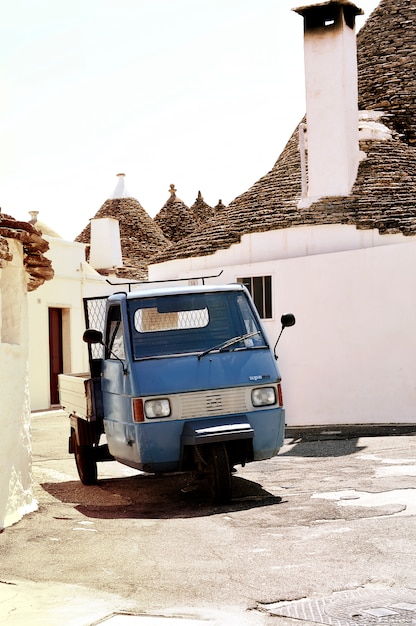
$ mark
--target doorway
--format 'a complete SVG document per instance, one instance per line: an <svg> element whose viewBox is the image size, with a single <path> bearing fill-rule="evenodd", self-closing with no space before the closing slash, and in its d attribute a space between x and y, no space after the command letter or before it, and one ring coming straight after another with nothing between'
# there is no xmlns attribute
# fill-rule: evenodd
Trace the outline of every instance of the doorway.
<svg viewBox="0 0 416 626"><path fill-rule="evenodd" d="M50 405L59 405L58 374L63 373L63 346L62 323L62 308L49 308L49 344L50 366Z"/></svg>

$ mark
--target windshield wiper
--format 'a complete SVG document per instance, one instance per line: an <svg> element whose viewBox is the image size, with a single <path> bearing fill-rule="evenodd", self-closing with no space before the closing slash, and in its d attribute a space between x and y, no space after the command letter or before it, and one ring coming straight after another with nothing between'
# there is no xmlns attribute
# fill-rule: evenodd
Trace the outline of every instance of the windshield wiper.
<svg viewBox="0 0 416 626"><path fill-rule="evenodd" d="M247 339L253 336L260 334L259 330L232 338L223 343L218 345L219 346L214 346L202 352L198 356L198 361L204 356L212 352L217 350L220 352L225 350L234 344Z"/></svg>

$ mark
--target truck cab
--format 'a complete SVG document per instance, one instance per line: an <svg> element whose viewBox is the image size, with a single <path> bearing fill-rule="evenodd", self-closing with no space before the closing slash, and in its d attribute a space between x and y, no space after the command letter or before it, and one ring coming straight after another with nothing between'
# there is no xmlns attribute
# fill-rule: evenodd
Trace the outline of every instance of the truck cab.
<svg viewBox="0 0 416 626"><path fill-rule="evenodd" d="M106 298L103 329L88 329L83 337L89 345L91 374L86 389L89 397L90 415L78 415L69 409L71 420L70 451L74 452L78 465L90 468L83 482L95 482L100 436L105 433L108 457L134 468L151 473L189 471L209 479L214 499L225 502L231 499L231 468L236 465L269 458L277 454L283 442L285 418L279 370L259 317L248 292L242 284L231 285L157 288L115 294ZM65 404L65 380L62 384L61 403ZM293 316L283 316L286 325L292 325Z"/></svg>

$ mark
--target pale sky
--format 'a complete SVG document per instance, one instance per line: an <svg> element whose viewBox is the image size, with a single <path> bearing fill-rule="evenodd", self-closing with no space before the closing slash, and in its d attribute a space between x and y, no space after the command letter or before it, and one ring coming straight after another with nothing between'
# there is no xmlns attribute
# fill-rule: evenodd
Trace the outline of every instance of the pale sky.
<svg viewBox="0 0 416 626"><path fill-rule="evenodd" d="M169 184L175 184L178 197L191 207L200 190L207 203L213 206L221 199L226 205L270 170L305 111L303 60L303 19L290 9L312 2L287 0L20 0L15 2L0 0L1 13L0 34L0 208L17 219L30 220L29 210L39 211L39 218L68 240L77 236L112 193L117 183L116 173L126 173L126 187L153 218L169 197ZM363 0L357 3L366 13L356 20L360 27L380 0Z"/></svg>

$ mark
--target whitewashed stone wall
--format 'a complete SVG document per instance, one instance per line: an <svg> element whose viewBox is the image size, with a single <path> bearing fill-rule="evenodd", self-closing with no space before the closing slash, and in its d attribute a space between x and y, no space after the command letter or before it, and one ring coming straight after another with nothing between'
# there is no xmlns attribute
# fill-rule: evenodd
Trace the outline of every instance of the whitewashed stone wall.
<svg viewBox="0 0 416 626"><path fill-rule="evenodd" d="M30 412L28 373L28 316L26 296L27 275L24 268L22 245L17 241L8 239L9 249L13 256L12 261L4 262L0 270L0 378L1 382L0 423L0 529L19 521L23 515L36 509L37 505L32 493L31 464Z"/></svg>

